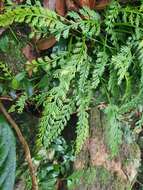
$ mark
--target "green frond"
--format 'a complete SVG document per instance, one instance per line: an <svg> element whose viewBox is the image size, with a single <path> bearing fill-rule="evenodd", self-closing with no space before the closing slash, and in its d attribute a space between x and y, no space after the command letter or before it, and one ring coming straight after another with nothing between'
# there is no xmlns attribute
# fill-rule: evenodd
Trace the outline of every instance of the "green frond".
<svg viewBox="0 0 143 190"><path fill-rule="evenodd" d="M92 85L93 89L96 89L98 86L102 78L102 76L105 70L106 65L107 67L108 60L108 56L106 52L98 52L97 57L94 68L93 72L92 81Z"/></svg>
<svg viewBox="0 0 143 190"><path fill-rule="evenodd" d="M116 72L112 66L110 69L109 78L108 85L108 89L112 95L114 97L118 97L119 96L119 92L118 81L117 70Z"/></svg>
<svg viewBox="0 0 143 190"><path fill-rule="evenodd" d="M44 9L43 7L38 6L25 6L27 7L18 6L18 7L11 9L7 9L5 13L1 15L0 16L0 26L5 27L10 25L14 23L26 23L33 27L40 28L49 28L50 32L60 37L61 33L62 33L66 26L63 22L61 22L58 16L55 12L48 9Z"/></svg>
<svg viewBox="0 0 143 190"><path fill-rule="evenodd" d="M39 140L38 144L41 144L42 142L47 146L58 136L59 136L66 125L68 120L70 119L70 115L73 113L74 109L74 100L73 102L68 98L68 94L70 89L71 81L74 79L78 62L78 61L77 57L78 53L75 53L75 57L73 56L68 62L65 60L58 63L61 67L61 69L57 69L53 74L53 79L57 79L59 80L59 84L51 89L47 94L47 98L44 103L44 106L43 115L40 121ZM77 62L74 61L77 60Z"/></svg>
<svg viewBox="0 0 143 190"><path fill-rule="evenodd" d="M99 35L100 31L100 17L98 13L92 10L87 7L83 7L85 8L79 10L79 13L77 13L73 11L69 12L68 15L71 19L72 18L75 22L72 23L71 28L74 29L79 29L77 28L81 29L83 34L89 37L94 37L98 35ZM80 16L81 14L82 16L82 17ZM82 18L83 16L84 18L84 19Z"/></svg>
<svg viewBox="0 0 143 190"><path fill-rule="evenodd" d="M57 44L47 52L49 57L41 58L26 63L24 73L33 74L29 80L34 86L34 94L31 98L38 108L43 106L43 112L40 120L38 138L38 144L42 144L46 147L59 136L66 125L72 114L76 112L78 119L76 129L77 138L76 139L76 153L79 153L89 134L88 110L90 106L97 105L103 101L105 105L109 105L105 111L108 123L105 134L108 146L111 151L113 156L118 153L120 144L122 143L122 134L120 116L129 112L137 106L142 103L143 81L143 43L142 39L143 33L143 5L134 7L129 4L124 6L116 0L112 0L107 9L100 13L85 7L76 12L70 11L66 17L62 17L55 12L36 5L17 6L5 7L4 13L0 15L0 27L7 27L16 23L24 23L32 28L33 34L46 37L49 35L57 38ZM9 80L17 78L11 74L6 65L0 62L0 72L2 80L8 79ZM22 94L16 103L15 108L21 113L23 110L28 97L23 92L21 87Z"/></svg>
<svg viewBox="0 0 143 190"><path fill-rule="evenodd" d="M40 121L40 127L38 139L37 144L38 142L38 146L42 144L40 143L44 144L45 147L48 147L61 133L64 128L67 124L67 121L69 121L70 117L74 110L74 103L70 103L71 100L68 100L70 101L66 103L59 99L58 99L53 102L45 103L43 114L43 115Z"/></svg>
<svg viewBox="0 0 143 190"><path fill-rule="evenodd" d="M141 72L140 83L141 88L143 88L143 40L139 40L141 41L137 41L135 46L136 50L137 58L139 60L139 64Z"/></svg>
<svg viewBox="0 0 143 190"><path fill-rule="evenodd" d="M0 63L0 75L1 73L0 79L7 80L11 80L12 78L12 73L9 68L5 63L1 62Z"/></svg>
<svg viewBox="0 0 143 190"><path fill-rule="evenodd" d="M21 95L16 102L16 104L12 105L10 109L9 108L9 112L15 112L17 110L18 113L22 113L25 107L26 102L28 98L27 94L25 93Z"/></svg>
<svg viewBox="0 0 143 190"><path fill-rule="evenodd" d="M123 46L118 54L112 57L111 63L114 67L116 71L117 70L118 81L118 85L120 85L123 79L125 79L128 74L128 70L133 60L133 57L131 51L131 47L129 46Z"/></svg>
<svg viewBox="0 0 143 190"><path fill-rule="evenodd" d="M143 89L141 89L138 94L137 94L133 96L131 101L127 102L127 103L122 105L119 110L119 114L123 114L129 112L133 109L134 109L140 105L141 103L142 105L143 93Z"/></svg>
<svg viewBox="0 0 143 190"><path fill-rule="evenodd" d="M76 128L76 132L77 136L76 141L76 154L78 154L82 148L83 145L89 135L89 123L88 119L89 115L87 112L87 110L89 106L91 98L91 91L90 84L88 80L90 60L90 58L85 56L86 59L84 60L83 61L80 66L80 71L79 80L77 85L76 98L76 105L78 106L77 111L78 120Z"/></svg>
<svg viewBox="0 0 143 190"><path fill-rule="evenodd" d="M18 7L10 9L7 9L5 13L1 15L0 16L0 26L4 26L2 27L8 26L15 22L20 23L24 22L33 26L49 26L51 24L56 24L55 22L57 21L57 17L56 13L47 9L41 8L43 7L29 6L30 7L26 6L27 7L18 6Z"/></svg>
<svg viewBox="0 0 143 190"><path fill-rule="evenodd" d="M120 119L119 121L118 107L114 105L110 105L106 108L105 112L107 116L107 120L108 124L107 128L105 129L106 131L106 135L107 143L112 155L113 156L117 155L117 154L119 150L119 146L121 145L122 141L122 133Z"/></svg>
<svg viewBox="0 0 143 190"><path fill-rule="evenodd" d="M76 132L77 136L76 141L76 154L78 154L81 150L85 142L89 135L89 123L88 118L89 116L86 110L85 109L84 105L84 101L87 101L85 100L81 101L80 99L80 103L83 104L79 106L78 111L78 115L77 113L78 118L78 122L76 128Z"/></svg>
<svg viewBox="0 0 143 190"><path fill-rule="evenodd" d="M114 25L117 21L119 18L118 16L120 12L120 8L121 8L119 3L115 0L111 0L113 1L109 4L106 14L105 21L104 20L106 28L105 29L107 33L107 34L111 36L111 40L112 40L115 46L117 39L116 31L115 33L114 29Z"/></svg>

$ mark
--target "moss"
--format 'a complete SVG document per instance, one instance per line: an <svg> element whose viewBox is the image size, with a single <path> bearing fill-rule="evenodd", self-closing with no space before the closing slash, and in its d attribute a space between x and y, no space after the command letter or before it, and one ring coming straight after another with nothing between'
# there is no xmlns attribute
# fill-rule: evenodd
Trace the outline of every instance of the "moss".
<svg viewBox="0 0 143 190"><path fill-rule="evenodd" d="M98 178L99 182L104 185L106 185L109 181L112 176L111 173L104 168L103 167L99 167L98 169L97 167Z"/></svg>
<svg viewBox="0 0 143 190"><path fill-rule="evenodd" d="M21 71L23 70L24 64L27 61L22 53L22 49L25 45L26 44L26 40L21 40L20 38L16 37L16 33L15 35L14 31L8 30L10 31L5 32L0 39L0 60L4 62L10 69L14 74L16 74Z"/></svg>

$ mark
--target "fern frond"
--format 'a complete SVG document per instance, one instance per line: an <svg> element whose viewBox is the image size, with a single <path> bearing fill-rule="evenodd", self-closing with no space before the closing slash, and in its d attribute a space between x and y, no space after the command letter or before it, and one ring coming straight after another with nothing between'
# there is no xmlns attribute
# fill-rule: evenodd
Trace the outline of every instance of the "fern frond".
<svg viewBox="0 0 143 190"><path fill-rule="evenodd" d="M106 13L105 22L104 20L106 28L105 29L107 33L107 34L111 36L111 40L113 41L114 45L116 45L117 37L116 32L114 30L114 24L118 21L116 20L120 18L118 16L120 12L120 8L121 8L119 3L117 1L113 0L110 4Z"/></svg>
<svg viewBox="0 0 143 190"><path fill-rule="evenodd" d="M74 19L75 23L73 23L71 27L74 29L77 29L79 27L82 31L83 34L90 37L94 37L98 35L99 35L100 31L100 17L98 13L92 10L87 7L82 8L84 9L80 9L79 13L80 13L84 19L82 18L81 17L78 13L72 12L68 13L68 16L73 19Z"/></svg>
<svg viewBox="0 0 143 190"><path fill-rule="evenodd" d="M71 100L66 101L68 102L63 102L59 97L52 102L45 101L44 109L42 118L40 120L40 128L38 138L38 145L44 144L45 147L48 147L53 140L55 139L59 136L66 125L68 120L70 119L70 115L73 113L74 109L74 102L70 102Z"/></svg>
<svg viewBox="0 0 143 190"><path fill-rule="evenodd" d="M97 58L94 68L92 79L92 85L93 89L96 89L98 86L101 80L103 74L105 70L106 65L107 67L108 58L108 54L107 56L106 52L98 52L97 57Z"/></svg>
<svg viewBox="0 0 143 190"><path fill-rule="evenodd" d="M44 144L45 147L48 147L53 140L54 140L59 136L66 125L68 120L70 119L70 117L74 110L74 103L69 100L70 101L66 103L59 99L57 99L55 103L55 100L53 103L49 102L45 103L43 114L43 115L40 121L40 128L39 135L37 143L38 143L38 146L42 144L40 143Z"/></svg>
<svg viewBox="0 0 143 190"><path fill-rule="evenodd" d="M13 79L12 78L12 73L8 67L7 65L6 67L6 64L2 62L0 62L0 72L1 74L0 79L9 80Z"/></svg>
<svg viewBox="0 0 143 190"><path fill-rule="evenodd" d="M108 126L106 129L106 135L107 143L110 149L112 156L116 156L119 151L119 146L121 145L122 141L122 135L121 124L118 117L119 117L118 111L118 107L114 105L110 105L106 108L105 113L107 114L107 118Z"/></svg>
<svg viewBox="0 0 143 190"><path fill-rule="evenodd" d="M137 94L133 96L131 101L126 103L127 104L124 104L120 107L119 112L119 114L123 114L128 112L132 110L133 109L134 109L140 105L141 103L142 105L143 93L143 89L141 89L138 94Z"/></svg>
<svg viewBox="0 0 143 190"><path fill-rule="evenodd" d="M64 61L65 64L63 66L63 62L60 62L61 69L58 69L54 72L53 77L59 79L59 85L55 87L52 88L47 95L47 100L45 100L44 105L43 115L40 121L40 127L38 144L40 144L44 141L45 146L49 146L49 145L61 132L64 128L70 118L70 116L72 113L74 109L74 101L70 101L72 100L66 97L69 92L70 86L72 80L75 76L76 70L76 64L79 62L75 62L75 59L73 60L74 55L69 62Z"/></svg>
<svg viewBox="0 0 143 190"><path fill-rule="evenodd" d="M108 85L108 89L110 92L114 97L118 97L119 95L118 84L118 80L117 71L115 71L113 67L109 69L111 70L110 71Z"/></svg>
<svg viewBox="0 0 143 190"><path fill-rule="evenodd" d="M7 9L5 13L1 15L0 16L0 26L5 27L10 25L16 22L19 23L26 23L33 27L37 30L41 30L43 28L48 28L51 34L54 34L58 40L59 40L62 35L65 39L69 36L69 32L71 29L78 30L76 29L81 29L83 34L90 36L98 35L100 32L100 18L98 14L94 11L93 11L86 7L80 10L80 13L87 19L80 19L80 22L76 22L76 20L71 22L71 21L66 20L58 15L55 12L48 9L44 9L43 7L39 6L25 6L27 7L18 6L18 7L11 9ZM72 13L68 15L74 18L76 17L71 15L77 15Z"/></svg>
<svg viewBox="0 0 143 190"><path fill-rule="evenodd" d="M134 28L136 38L139 39L142 35L142 24L143 12L142 8L138 7L132 7L126 6L128 7L125 7L122 11L123 22L129 26Z"/></svg>
<svg viewBox="0 0 143 190"><path fill-rule="evenodd" d="M140 88L143 88L143 40L138 40L140 41L137 41L135 46L136 50L137 58L138 59L141 72L140 83Z"/></svg>
<svg viewBox="0 0 143 190"><path fill-rule="evenodd" d="M120 85L123 79L125 79L126 76L128 72L128 70L133 60L133 57L131 51L131 47L129 46L123 46L118 54L112 57L111 63L114 67L116 71L117 70L118 81L118 85Z"/></svg>
<svg viewBox="0 0 143 190"><path fill-rule="evenodd" d="M76 103L78 107L77 112L78 120L76 128L76 132L77 136L76 141L76 154L78 154L82 148L83 145L85 141L89 135L89 124L88 119L89 115L87 112L88 107L90 103L91 97L91 89L90 84L88 80L89 70L90 58L86 56L86 52L85 55L85 61L84 59L80 66L80 73L79 80L77 85L76 98Z"/></svg>
<svg viewBox="0 0 143 190"><path fill-rule="evenodd" d="M77 133L76 142L76 154L77 154L81 151L82 147L84 144L89 135L89 123L88 119L89 115L86 110L87 106L88 108L89 102L87 101L87 97L86 97L83 99L82 100L80 96L79 98L81 99L78 100L78 104L80 104L78 109L78 115L77 113L78 119L78 120L76 128L76 135Z"/></svg>
<svg viewBox="0 0 143 190"><path fill-rule="evenodd" d="M7 9L5 13L1 15L0 16L0 26L5 27L10 25L16 22L17 23L26 23L33 27L41 28L45 27L49 28L50 32L55 34L56 35L61 35L61 34L64 29L66 25L62 22L60 20L58 16L55 12L48 9L44 9L43 7L37 6L27 6L25 7L19 6L13 9Z"/></svg>
<svg viewBox="0 0 143 190"><path fill-rule="evenodd" d="M55 22L58 20L57 17L56 13L47 9L41 8L43 7L32 6L28 6L24 7L20 6L18 6L15 8L7 9L5 13L1 15L0 16L0 26L4 26L2 27L8 26L15 22L20 23L24 22L29 24L29 23L33 26L49 26L51 24L56 24Z"/></svg>

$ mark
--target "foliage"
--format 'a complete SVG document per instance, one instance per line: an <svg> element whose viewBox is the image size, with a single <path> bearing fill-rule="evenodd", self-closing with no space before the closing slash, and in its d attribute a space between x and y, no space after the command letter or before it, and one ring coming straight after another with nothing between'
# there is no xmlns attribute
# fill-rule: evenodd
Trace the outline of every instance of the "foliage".
<svg viewBox="0 0 143 190"><path fill-rule="evenodd" d="M15 142L15 139L13 134L9 126L6 122L2 116L0 116L0 159L1 157L0 164L0 189L7 190L12 190L14 185L15 178L16 160Z"/></svg>
<svg viewBox="0 0 143 190"><path fill-rule="evenodd" d="M110 107L109 105L105 111L107 114L107 119L108 125L106 129L105 128L106 132L107 144L109 145L112 155L113 156L117 155L119 149L119 145L121 145L122 141L122 135L121 124L119 120L118 108L115 106L110 105Z"/></svg>
<svg viewBox="0 0 143 190"><path fill-rule="evenodd" d="M87 169L83 169L75 171L67 178L68 186L69 189L73 189L78 186L82 183L86 181L85 187L86 186L91 185L96 178L96 168L90 167Z"/></svg>
<svg viewBox="0 0 143 190"><path fill-rule="evenodd" d="M56 188L56 184L57 184L59 180L64 181L67 177L68 174L71 173L71 164L74 160L75 158L73 155L72 147L66 143L64 139L62 137L58 137L55 142L51 144L50 148L47 150L43 148L39 150L34 159L34 163L37 168L37 175L39 183L39 188L42 190L55 190ZM31 183L30 179L27 179L26 184L27 182L26 188L29 189L31 188ZM27 171L23 174L27 176Z"/></svg>
<svg viewBox="0 0 143 190"><path fill-rule="evenodd" d="M6 9L4 14L0 16L0 26L8 26L16 22L21 23L26 23L39 32L42 30L55 36L59 41L65 38L65 44L64 49L55 50L46 60L41 58L37 61L33 61L31 67L27 65L27 69L30 67L34 71L33 75L39 75L39 72L49 76L48 86L40 90L45 91L43 98L43 93L36 95L35 101L42 103L44 107L42 117L40 120L40 126L37 144L40 145L44 143L44 147L48 147L52 141L58 137L70 118L70 115L76 111L78 116L77 129L76 151L77 153L81 150L82 146L88 135L89 128L87 111L95 96L95 91L101 93L107 103L116 102L114 94L118 100L116 106L121 107L127 105L126 111L132 110L132 105L128 107L129 98L135 101L134 95L141 94L142 87L134 86L134 92L132 95L133 81L139 82L142 75L142 65L136 63L141 61L142 47L140 37L142 34L141 25L142 6L136 7L126 6L121 9L121 5L115 1L112 2L106 12L105 19L101 19L98 13L86 7L77 12L70 12L67 18L63 18L52 11L39 6L19 6L15 8L10 7ZM89 51L88 46L89 42L97 45L97 49L94 51ZM106 36L102 38L102 41L98 41L102 35L102 30L99 28L105 28ZM116 139L111 139L112 148L115 150L117 147L114 143ZM46 64L50 65L47 70L43 69L43 65L47 65ZM25 101L22 102L23 95L17 103L25 103ZM110 119L116 124L115 117L111 114L113 118ZM118 134L119 131L117 125L116 125L115 129ZM126 32L131 27L131 33ZM24 105L22 105L19 111L22 111ZM77 33L77 37L74 37L74 33ZM110 109L106 109L107 115ZM135 44L139 47L135 49ZM118 91L122 86L122 91ZM119 139L122 135L117 135ZM121 142L121 138L116 143ZM107 82L109 76L109 85ZM109 70L109 75L106 74ZM133 73L139 73L137 75ZM136 103L138 104L138 99Z"/></svg>
<svg viewBox="0 0 143 190"><path fill-rule="evenodd" d="M0 65L1 71L0 84L7 82L8 88L0 91L2 95L14 94L13 103L20 113L24 110L25 106L29 104L39 111L41 116L39 123L39 131L37 137L37 148L41 150L41 147L48 148L61 134L70 119L71 115L76 113L78 120L76 124L76 128L75 153L78 154L81 150L84 143L88 137L90 128L89 123L89 115L88 111L91 106L98 106L102 108L102 103L104 113L108 121L105 137L107 145L112 156L116 156L118 154L122 140L125 136L122 127L126 121L131 129L132 125L130 121L129 113L137 110L138 106L142 106L143 90L143 43L142 39L143 33L143 3L138 1L138 5L132 5L129 3L123 4L113 0L103 12L97 12L86 7L76 12L70 11L65 18L52 11L39 5L30 5L30 4L14 6L13 5L5 7L4 14L0 14L0 27L18 26L22 23L31 28L30 38L38 34L41 38L49 36L55 36L57 42L54 47L46 51L43 56L32 61L27 62L21 72L17 73L12 73L11 68L1 61ZM136 117L136 125L142 126L142 118ZM1 49L5 50L4 45ZM128 117L124 117L126 113ZM28 31L27 36L30 36Z"/></svg>

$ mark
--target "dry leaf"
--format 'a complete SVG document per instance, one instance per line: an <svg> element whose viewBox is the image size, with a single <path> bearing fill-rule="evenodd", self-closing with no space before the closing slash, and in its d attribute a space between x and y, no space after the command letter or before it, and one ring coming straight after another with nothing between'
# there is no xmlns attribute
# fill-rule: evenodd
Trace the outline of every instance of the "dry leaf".
<svg viewBox="0 0 143 190"><path fill-rule="evenodd" d="M90 7L90 0L79 0L79 3L80 7L86 6Z"/></svg>
<svg viewBox="0 0 143 190"><path fill-rule="evenodd" d="M54 36L52 36L48 38L44 38L38 41L36 45L37 45L37 48L39 51L48 49L54 46L56 42L56 40Z"/></svg>
<svg viewBox="0 0 143 190"><path fill-rule="evenodd" d="M36 54L33 48L30 44L27 44L22 50L23 55L27 58L27 60L31 61L36 58Z"/></svg>
<svg viewBox="0 0 143 190"><path fill-rule="evenodd" d="M109 4L110 0L99 0L101 1L97 0L99 1L95 0L80 0L76 1L78 0L74 0L80 7L87 6L91 8L91 9L102 10L103 9Z"/></svg>
<svg viewBox="0 0 143 190"><path fill-rule="evenodd" d="M103 9L109 4L110 0L101 0L95 7L96 10L102 10Z"/></svg>
<svg viewBox="0 0 143 190"><path fill-rule="evenodd" d="M0 14L3 13L4 7L4 1L2 0L0 0Z"/></svg>
<svg viewBox="0 0 143 190"><path fill-rule="evenodd" d="M45 8L49 8L51 10L55 10L56 2L56 0L43 0L43 5Z"/></svg>
<svg viewBox="0 0 143 190"><path fill-rule="evenodd" d="M0 37L2 35L5 30L6 29L0 29Z"/></svg>
<svg viewBox="0 0 143 190"><path fill-rule="evenodd" d="M89 4L91 9L94 9L96 4L96 0L89 0Z"/></svg>
<svg viewBox="0 0 143 190"><path fill-rule="evenodd" d="M29 44L27 44L22 50L22 52L27 59L28 61L26 64L26 70L28 73L29 77L31 77L33 73L33 67L34 69L32 62L32 60L36 59L36 52L34 50L33 46Z"/></svg>
<svg viewBox="0 0 143 190"><path fill-rule="evenodd" d="M24 2L26 0L13 0L14 3L19 4Z"/></svg>
<svg viewBox="0 0 143 190"><path fill-rule="evenodd" d="M64 16L65 16L66 12L66 5L65 0L56 0L56 11L59 15Z"/></svg>
<svg viewBox="0 0 143 190"><path fill-rule="evenodd" d="M78 11L79 7L78 4L77 4L71 0L66 0L66 6L68 11L75 10L73 11Z"/></svg>

